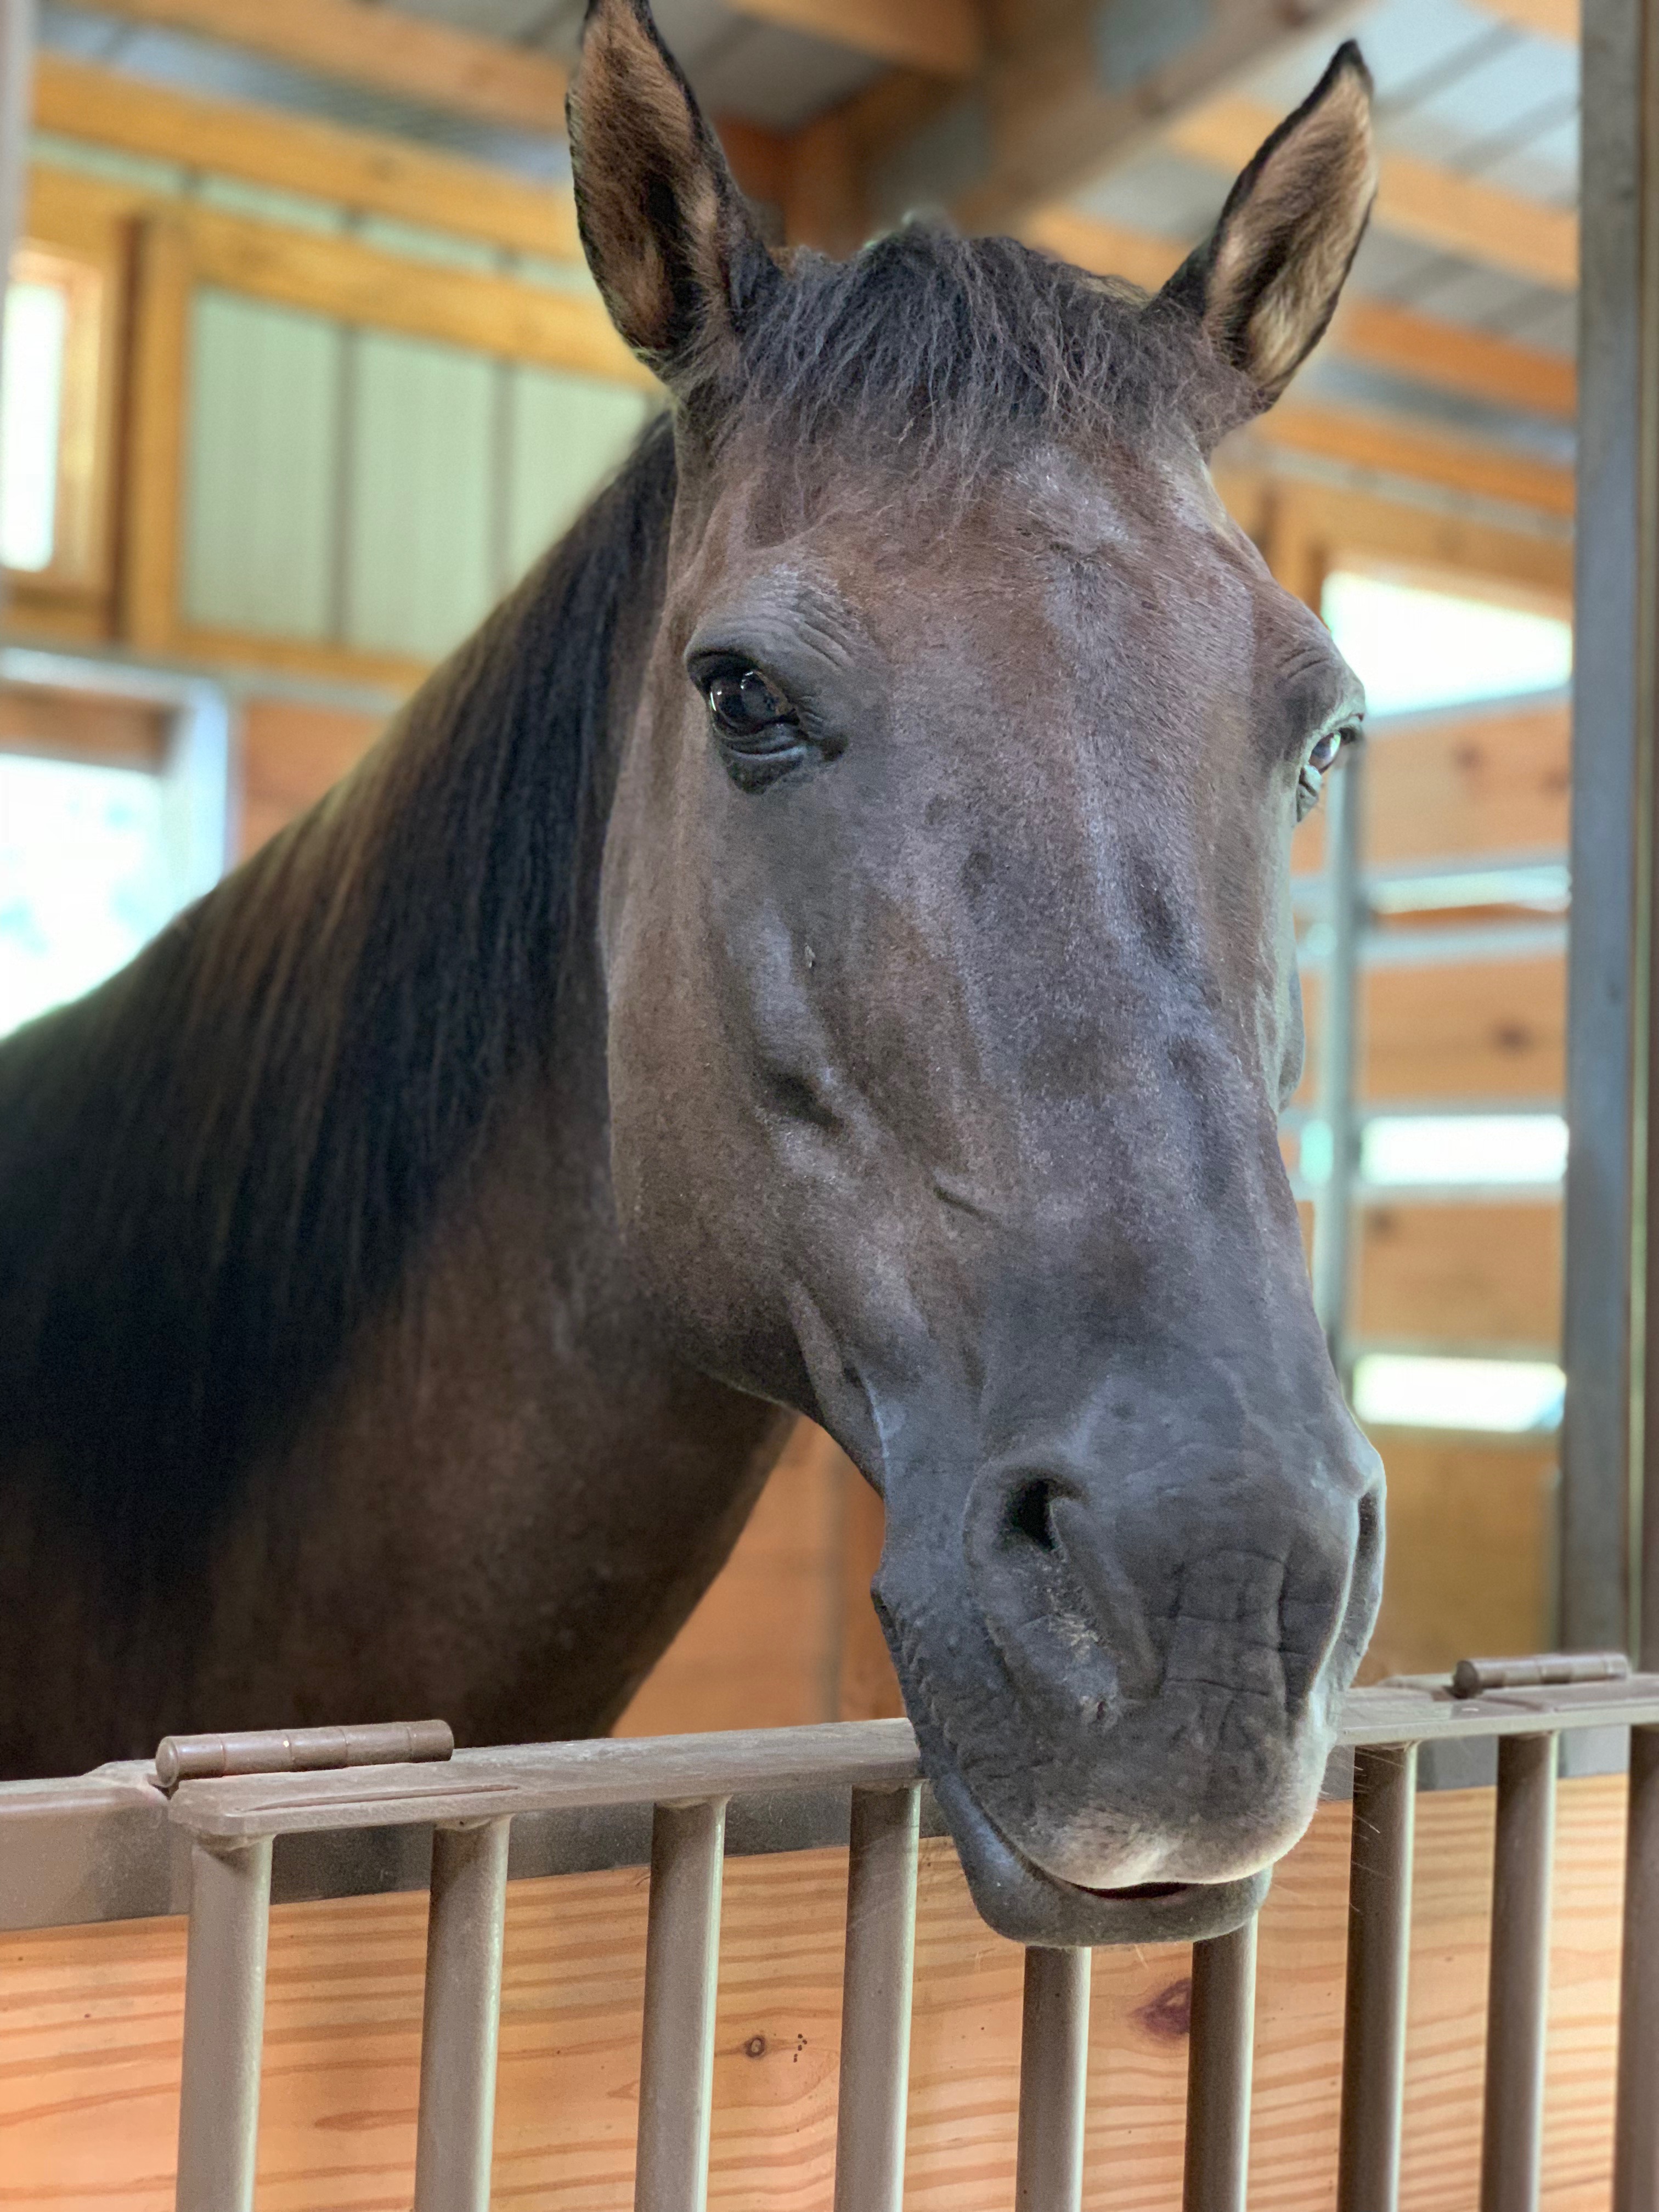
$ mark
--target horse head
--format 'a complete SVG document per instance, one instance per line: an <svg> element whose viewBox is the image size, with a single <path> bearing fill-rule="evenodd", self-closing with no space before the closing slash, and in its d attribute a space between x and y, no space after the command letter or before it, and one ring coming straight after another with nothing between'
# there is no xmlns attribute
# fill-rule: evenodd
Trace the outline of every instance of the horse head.
<svg viewBox="0 0 1659 2212"><path fill-rule="evenodd" d="M1291 832L1363 713L1360 690L1316 617L1281 588L1218 499L1206 464L1218 437L1273 403L1328 322L1373 197L1368 75L1352 45L1237 181L1213 234L1152 299L1000 240L913 223L844 263L770 252L641 0L596 0L571 98L572 142L583 241L612 319L672 395L678 481L662 606L617 766L601 881L612 1170L623 1237L671 1337L703 1371L823 1421L885 1498L888 1534L874 1594L927 1766L987 1917L1028 1942L1096 1942L1153 1917L1176 1933L1197 1893L1241 1918L1312 1813L1338 1711L1373 1622L1381 1562L1381 1468L1346 1410L1316 1319L1275 1123L1304 1058L1289 874Z"/></svg>

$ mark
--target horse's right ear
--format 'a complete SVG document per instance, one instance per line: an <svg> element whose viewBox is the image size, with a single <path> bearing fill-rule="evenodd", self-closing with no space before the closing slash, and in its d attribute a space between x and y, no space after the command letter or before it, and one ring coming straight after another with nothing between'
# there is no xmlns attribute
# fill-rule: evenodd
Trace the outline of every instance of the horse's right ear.
<svg viewBox="0 0 1659 2212"><path fill-rule="evenodd" d="M653 22L647 0L590 0L579 61L567 102L578 223L589 266L621 336L673 388L684 392L733 366L743 317L781 276L762 241L721 150Z"/></svg>

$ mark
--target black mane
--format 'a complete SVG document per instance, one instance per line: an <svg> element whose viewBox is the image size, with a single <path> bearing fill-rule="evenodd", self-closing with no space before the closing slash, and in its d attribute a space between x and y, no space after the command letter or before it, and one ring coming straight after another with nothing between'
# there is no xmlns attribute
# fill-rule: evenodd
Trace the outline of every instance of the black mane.
<svg viewBox="0 0 1659 2212"><path fill-rule="evenodd" d="M187 1513L301 1407L343 1356L353 1326L394 1284L447 1178L477 1147L491 1106L550 1044L597 765L604 751L619 635L653 605L676 485L672 434L659 418L616 482L477 632L429 678L353 777L172 925L108 984L0 1043L0 1454L47 1450L77 1468L88 1510L139 1498Z"/></svg>
<svg viewBox="0 0 1659 2212"><path fill-rule="evenodd" d="M1007 237L966 238L945 224L916 221L878 239L844 263L805 250L790 257L787 282L750 285L757 311L741 318L741 409L777 412L804 441L885 447L907 467L937 459L969 484L1008 457L1011 439L1146 434L1158 422L1183 415L1206 445L1221 422L1248 410L1240 380L1200 340L1188 315L1170 312L1125 280L1093 276Z"/></svg>

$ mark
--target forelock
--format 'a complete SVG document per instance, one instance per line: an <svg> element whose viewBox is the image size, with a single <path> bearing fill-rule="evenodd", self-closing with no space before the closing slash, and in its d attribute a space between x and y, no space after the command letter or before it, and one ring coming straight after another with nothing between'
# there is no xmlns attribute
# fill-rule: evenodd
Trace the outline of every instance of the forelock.
<svg viewBox="0 0 1659 2212"><path fill-rule="evenodd" d="M940 464L966 479L1001 465L1028 440L1151 436L1164 425L1185 422L1206 441L1210 422L1232 405L1232 380L1186 319L1164 313L1127 281L1091 275L1007 238L965 238L942 223L912 222L841 263L805 250L791 257L787 277L743 331L738 419L748 424L761 411L805 445L854 443L863 456L904 465Z"/></svg>

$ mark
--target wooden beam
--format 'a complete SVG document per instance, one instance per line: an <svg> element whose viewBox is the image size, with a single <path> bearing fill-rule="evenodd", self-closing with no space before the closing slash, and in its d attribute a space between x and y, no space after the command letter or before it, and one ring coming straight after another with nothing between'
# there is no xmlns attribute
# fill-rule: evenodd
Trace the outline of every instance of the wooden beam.
<svg viewBox="0 0 1659 2212"><path fill-rule="evenodd" d="M1269 501L1295 507L1298 527L1327 546L1334 566L1352 566L1467 584L1488 581L1561 611L1570 608L1572 588L1572 544L1559 532L1508 527L1461 512L1442 501L1389 496L1224 460L1216 469L1218 486L1231 512L1242 518L1261 512Z"/></svg>
<svg viewBox="0 0 1659 2212"><path fill-rule="evenodd" d="M96 0L100 11L137 23L180 32L241 48L324 77L370 88L438 109L539 134L563 133L567 78L564 68L545 52L515 47L419 16L355 0Z"/></svg>
<svg viewBox="0 0 1659 2212"><path fill-rule="evenodd" d="M1162 45L1164 11L1145 10L1146 35L1114 40L1114 27L1133 9L1098 8L1089 0L1048 0L1046 6L1006 6L994 11L986 64L966 86L949 88L914 71L894 72L837 111L854 146L866 200L860 229L887 222L921 202L942 202L968 231L1001 231L1015 228L1036 209L1065 197L1137 148L1152 143L1177 115L1213 97L1245 71L1343 13L1342 0L1212 0L1204 31L1185 43Z"/></svg>
<svg viewBox="0 0 1659 2212"><path fill-rule="evenodd" d="M1573 470L1484 441L1453 439L1405 427L1390 419L1353 410L1287 401L1252 423L1246 435L1254 445L1307 455L1466 495L1504 502L1568 519L1574 512L1575 483Z"/></svg>
<svg viewBox="0 0 1659 2212"><path fill-rule="evenodd" d="M1356 296L1345 303L1324 345L1335 355L1439 389L1570 422L1576 416L1577 378L1572 360L1379 301ZM1185 245L1059 207L1042 210L1021 228L1025 241L1098 273L1120 276L1153 291L1174 271L1187 249Z"/></svg>
<svg viewBox="0 0 1659 2212"><path fill-rule="evenodd" d="M948 79L970 76L981 62L984 41L979 15L970 0L730 0L734 13L750 20L801 32L892 64Z"/></svg>
<svg viewBox="0 0 1659 2212"><path fill-rule="evenodd" d="M1573 359L1373 300L1357 296L1343 305L1328 343L1343 357L1466 396L1572 422L1577 412L1577 373Z"/></svg>
<svg viewBox="0 0 1659 2212"><path fill-rule="evenodd" d="M434 265L370 247L349 239L280 227L192 207L179 217L190 242L198 281L356 324L444 341L479 351L656 390L656 381L627 349L598 301L507 278Z"/></svg>
<svg viewBox="0 0 1659 2212"><path fill-rule="evenodd" d="M1580 33L1580 11L1577 0L1476 0L1477 6L1485 13L1497 16L1517 29L1577 45Z"/></svg>
<svg viewBox="0 0 1659 2212"><path fill-rule="evenodd" d="M1577 276L1577 224L1575 214L1529 200L1440 166L1396 153L1382 156L1376 220L1399 235L1560 290L1573 290ZM1168 143L1188 156L1229 172L1242 168L1280 118L1276 111L1244 97L1229 97L1212 101L1176 120L1167 133Z"/></svg>
<svg viewBox="0 0 1659 2212"><path fill-rule="evenodd" d="M147 190L38 163L32 173L28 222L31 233L49 239L96 234L100 224L162 217L188 250L192 279L356 324L428 337L489 354L657 390L657 384L618 338L597 298L428 262L375 248L351 238L255 221Z"/></svg>
<svg viewBox="0 0 1659 2212"><path fill-rule="evenodd" d="M44 52L35 70L34 120L38 127L64 137L150 156L313 198L354 212L379 214L516 250L561 259L580 258L573 198L568 190L538 186L481 163L428 151L416 144L240 103L180 93L123 74Z"/></svg>
<svg viewBox="0 0 1659 2212"><path fill-rule="evenodd" d="M1140 231L1083 213L1063 204L1042 209L1019 226L1018 235L1029 245L1096 274L1122 277L1150 292L1158 289L1179 264L1188 248L1182 241Z"/></svg>

